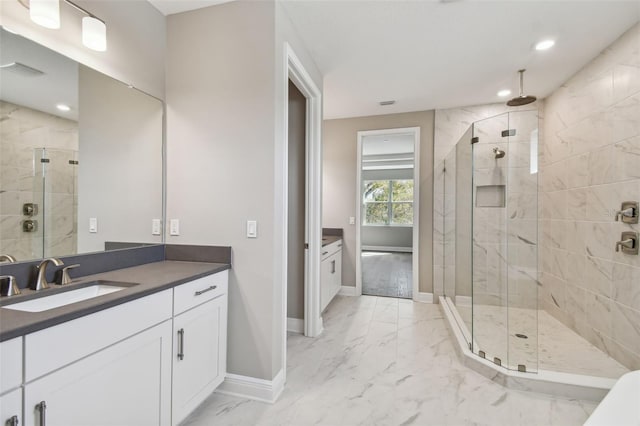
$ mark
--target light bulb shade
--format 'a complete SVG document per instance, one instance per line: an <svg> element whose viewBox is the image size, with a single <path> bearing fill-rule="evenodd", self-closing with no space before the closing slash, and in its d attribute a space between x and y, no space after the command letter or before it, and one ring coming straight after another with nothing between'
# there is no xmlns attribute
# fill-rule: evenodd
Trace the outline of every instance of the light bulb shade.
<svg viewBox="0 0 640 426"><path fill-rule="evenodd" d="M60 29L60 11L59 0L30 0L29 5L31 20L41 26L52 29Z"/></svg>
<svg viewBox="0 0 640 426"><path fill-rule="evenodd" d="M82 41L85 46L93 50L100 51L107 51L106 28L105 23L93 17L87 16L82 19Z"/></svg>

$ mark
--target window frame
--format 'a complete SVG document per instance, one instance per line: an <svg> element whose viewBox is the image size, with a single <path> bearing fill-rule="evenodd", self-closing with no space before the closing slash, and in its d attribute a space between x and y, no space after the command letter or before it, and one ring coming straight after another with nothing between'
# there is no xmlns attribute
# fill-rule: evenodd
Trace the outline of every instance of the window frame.
<svg viewBox="0 0 640 426"><path fill-rule="evenodd" d="M413 184L415 179L385 179L363 180L363 185L365 188L368 182L380 182L385 181L387 182L388 196L388 201L367 201L364 197L364 190L362 195L363 217L363 226L380 227L413 227L415 222L415 218L413 215L414 211L413 207L414 201ZM369 223L367 220L367 204L387 204L387 223ZM410 201L393 201L393 182L397 182L400 181L412 181L412 196ZM393 224L393 208L394 204L411 204L412 220L410 224Z"/></svg>

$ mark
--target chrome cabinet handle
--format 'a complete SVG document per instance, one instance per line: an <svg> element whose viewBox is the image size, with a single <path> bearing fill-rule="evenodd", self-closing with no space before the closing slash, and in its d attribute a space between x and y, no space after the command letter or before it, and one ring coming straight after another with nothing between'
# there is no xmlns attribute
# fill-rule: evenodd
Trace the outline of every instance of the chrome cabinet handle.
<svg viewBox="0 0 640 426"><path fill-rule="evenodd" d="M18 416L16 415L14 415L6 421L6 425L11 426L18 426L19 424Z"/></svg>
<svg viewBox="0 0 640 426"><path fill-rule="evenodd" d="M203 294L209 291L215 290L217 287L217 285L212 285L214 286L210 286L210 287L203 290L197 291L195 292L195 296L198 296Z"/></svg>
<svg viewBox="0 0 640 426"><path fill-rule="evenodd" d="M332 260L331 264L332 266L331 274L332 272L332 274L336 272L336 261L334 260Z"/></svg>
<svg viewBox="0 0 640 426"><path fill-rule="evenodd" d="M323 252L322 254L323 256L329 253L327 252Z"/></svg>
<svg viewBox="0 0 640 426"><path fill-rule="evenodd" d="M178 352L177 356L179 360L183 360L184 358L184 329L180 329L179 331L178 329Z"/></svg>
<svg viewBox="0 0 640 426"><path fill-rule="evenodd" d="M40 412L39 421L39 426L46 426L46 402L44 401L39 402L41 403L36 404L35 408Z"/></svg>

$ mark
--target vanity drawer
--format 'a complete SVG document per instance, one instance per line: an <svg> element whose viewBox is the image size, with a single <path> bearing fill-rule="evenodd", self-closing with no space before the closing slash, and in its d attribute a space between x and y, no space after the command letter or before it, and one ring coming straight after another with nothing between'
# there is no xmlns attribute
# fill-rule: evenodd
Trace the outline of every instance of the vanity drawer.
<svg viewBox="0 0 640 426"><path fill-rule="evenodd" d="M338 251L342 249L343 242L341 239L323 247L322 248L322 260L323 260L331 256Z"/></svg>
<svg viewBox="0 0 640 426"><path fill-rule="evenodd" d="M54 326L29 334L25 336L25 382L29 382L54 370L72 363L129 337L164 321L171 318L172 291L169 289Z"/></svg>
<svg viewBox="0 0 640 426"><path fill-rule="evenodd" d="M177 315L198 305L219 296L227 293L228 279L228 271L226 270L221 272L192 281L181 285L174 288L174 315Z"/></svg>
<svg viewBox="0 0 640 426"><path fill-rule="evenodd" d="M22 336L0 343L0 395L11 389L19 387L22 381L23 359L23 355Z"/></svg>

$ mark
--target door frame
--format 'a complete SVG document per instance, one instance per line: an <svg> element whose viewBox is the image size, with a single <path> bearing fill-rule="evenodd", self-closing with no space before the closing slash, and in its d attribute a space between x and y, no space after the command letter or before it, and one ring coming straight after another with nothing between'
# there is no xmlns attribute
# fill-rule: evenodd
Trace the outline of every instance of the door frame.
<svg viewBox="0 0 640 426"><path fill-rule="evenodd" d="M284 90L284 147L288 145L288 83L290 79L307 100L306 105L305 145L306 149L306 194L305 198L306 210L305 231L308 247L305 251L304 316L304 336L315 337L321 334L323 329L320 308L320 266L322 235L322 147L321 141L322 105L321 92L289 44L284 42L285 71L283 84ZM284 149L283 195L280 206L282 210L284 223L281 236L283 252L281 268L283 272L282 310L281 314L282 326L282 356L283 368L286 372L287 314L287 284L288 222L287 214L288 206L288 176L286 169L288 162L288 151Z"/></svg>
<svg viewBox="0 0 640 426"><path fill-rule="evenodd" d="M362 214L362 145L364 137L378 135L388 135L402 133L412 133L414 137L414 172L413 176L414 182L413 207L413 213L414 221L412 229L412 299L420 302L419 293L419 225L420 211L419 207L420 195L420 127L407 127L403 128L394 128L378 130L357 131L357 177L356 186L357 190L356 207L356 296L362 295L362 268L361 259L362 251L361 236Z"/></svg>

